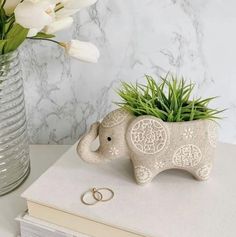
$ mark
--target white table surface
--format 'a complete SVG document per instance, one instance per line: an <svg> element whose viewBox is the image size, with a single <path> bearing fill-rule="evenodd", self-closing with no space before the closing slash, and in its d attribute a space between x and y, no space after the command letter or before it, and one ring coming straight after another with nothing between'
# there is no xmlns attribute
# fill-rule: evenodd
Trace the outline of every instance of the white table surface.
<svg viewBox="0 0 236 237"><path fill-rule="evenodd" d="M26 210L26 201L19 195L53 163L71 146L53 145L32 145L31 148L31 173L26 182L19 188L13 192L0 198L0 237L16 237L19 233L19 228L18 223L14 220L17 215L22 212ZM224 159L230 161L232 166L236 165L236 151L236 145L224 144L219 144L217 150L216 165L219 164L218 159ZM236 197L228 197L226 193L221 193L218 195L224 195L226 202L230 200L232 202L227 204L229 205L236 206ZM236 188L234 184L236 179L236 172L233 173L234 177L231 177L232 183L231 188L229 183L227 184L230 188L234 189ZM232 230L230 233L225 230L225 235L223 236L231 237L236 236L236 233L232 236ZM221 161L222 168L222 172L226 172L227 175L227 170L224 171L223 163ZM223 218L230 218L230 214L229 216ZM213 237L212 235L207 237ZM193 210L194 212L194 205Z"/></svg>
<svg viewBox="0 0 236 237"><path fill-rule="evenodd" d="M33 145L30 147L31 167L31 171L29 176L27 180L19 188L7 195L0 197L0 237L13 237L18 236L19 232L19 224L15 221L15 217L19 214L23 212L27 209L26 205L26 201L20 197L21 193L33 182L49 167L71 146L65 145Z"/></svg>

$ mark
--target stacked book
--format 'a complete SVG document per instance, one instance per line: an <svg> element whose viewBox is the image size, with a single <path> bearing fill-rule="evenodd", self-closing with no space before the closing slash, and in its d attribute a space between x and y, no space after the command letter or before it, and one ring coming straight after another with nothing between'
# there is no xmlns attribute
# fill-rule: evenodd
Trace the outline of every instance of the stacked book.
<svg viewBox="0 0 236 237"><path fill-rule="evenodd" d="M88 235L85 235L57 225L29 216L27 212L19 216L15 219L20 222L21 236L22 237L88 237Z"/></svg>
<svg viewBox="0 0 236 237"><path fill-rule="evenodd" d="M21 225L21 237L160 237L171 237L224 236L226 228L232 233L236 219L236 208L224 202L222 191L226 181L226 176L217 165L210 180L206 182L198 182L188 174L177 171L168 171L161 174L148 185L140 186L136 184L133 175L132 165L128 159L121 159L105 164L97 165L84 163L76 154L76 143L51 167L22 194L28 204L28 212L18 217ZM108 188L114 191L114 197L110 201L97 203L90 206L84 204L81 200L83 193L93 188ZM224 216L231 216L231 218L220 220Z"/></svg>

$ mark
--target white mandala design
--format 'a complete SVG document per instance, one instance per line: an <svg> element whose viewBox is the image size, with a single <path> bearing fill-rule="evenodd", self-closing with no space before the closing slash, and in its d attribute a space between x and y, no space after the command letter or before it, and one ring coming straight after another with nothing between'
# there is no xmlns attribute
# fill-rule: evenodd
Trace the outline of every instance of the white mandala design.
<svg viewBox="0 0 236 237"><path fill-rule="evenodd" d="M207 180L209 177L210 172L212 168L212 165L210 164L208 164L203 166L197 170L197 175L203 180Z"/></svg>
<svg viewBox="0 0 236 237"><path fill-rule="evenodd" d="M154 119L143 119L141 120L140 120L132 127L131 132L131 141L135 147L136 148L143 153L150 154L154 154L160 152L165 146L167 142L168 137L167 136L167 132L165 127L158 121Z"/></svg>
<svg viewBox="0 0 236 237"><path fill-rule="evenodd" d="M208 126L208 137L210 145L215 148L217 144L218 132L217 124L215 122L211 122Z"/></svg>
<svg viewBox="0 0 236 237"><path fill-rule="evenodd" d="M147 168L143 166L137 166L133 169L135 169L135 173L137 181L140 183L145 183L149 181L152 175L152 172Z"/></svg>
<svg viewBox="0 0 236 237"><path fill-rule="evenodd" d="M174 153L173 159L172 161L175 166L182 167L193 167L197 165L201 161L202 155L200 148L193 144L189 144L181 147Z"/></svg>

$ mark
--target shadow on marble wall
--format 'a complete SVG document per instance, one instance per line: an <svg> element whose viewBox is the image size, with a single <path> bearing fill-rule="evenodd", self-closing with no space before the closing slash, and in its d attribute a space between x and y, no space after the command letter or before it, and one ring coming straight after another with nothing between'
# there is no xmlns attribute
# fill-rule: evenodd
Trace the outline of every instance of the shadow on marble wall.
<svg viewBox="0 0 236 237"><path fill-rule="evenodd" d="M235 78L236 70L234 57L236 53L236 17L235 13L236 1L229 1L225 2L212 0L196 1L184 0L180 1L176 0L146 0L142 1L132 0L127 1L101 0L95 6L88 10L83 11L75 17L75 22L72 33L67 31L57 37L61 40L72 37L91 41L99 47L101 52L101 57L98 64L88 64L80 62L65 56L63 51L51 43L27 42L21 49L22 62L24 70L24 78L30 139L32 143L73 144L92 122L100 119L115 106L111 102L117 100L114 89L119 87L120 81L143 81L143 74L151 74L158 79L158 75L162 75L169 71L182 75L198 84L196 91L196 95L207 96L219 95L220 97L212 106L223 108L227 107L226 118L221 122L220 141L236 143L236 83Z"/></svg>

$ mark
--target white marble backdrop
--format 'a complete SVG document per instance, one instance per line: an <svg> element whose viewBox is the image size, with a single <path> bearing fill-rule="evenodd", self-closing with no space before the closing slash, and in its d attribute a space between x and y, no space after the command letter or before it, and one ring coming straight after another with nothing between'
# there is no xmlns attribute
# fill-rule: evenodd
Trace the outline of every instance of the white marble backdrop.
<svg viewBox="0 0 236 237"><path fill-rule="evenodd" d="M117 99L114 89L119 87L120 81L143 81L143 74L164 75L168 70L183 76L197 83L196 94L203 96L220 96L212 106L229 109L223 114L226 118L221 122L220 141L236 143L236 40L236 1L232 0L113 0L100 0L95 6L81 12L75 18L75 23L72 30L67 30L59 35L57 39L75 38L90 40L100 48L101 56L99 64L88 64L77 61L64 55L63 50L59 50L57 46L46 42L29 42L23 45L21 52L25 83L25 88L30 138L32 143L70 144L76 141L92 122L101 118L115 106L111 102Z"/></svg>

